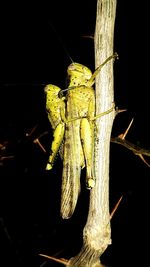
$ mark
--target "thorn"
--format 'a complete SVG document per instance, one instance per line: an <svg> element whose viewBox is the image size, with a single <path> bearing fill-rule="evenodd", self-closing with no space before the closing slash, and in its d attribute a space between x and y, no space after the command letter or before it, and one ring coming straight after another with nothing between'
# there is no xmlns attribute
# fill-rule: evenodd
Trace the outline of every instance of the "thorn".
<svg viewBox="0 0 150 267"><path fill-rule="evenodd" d="M116 107L116 115L120 113L125 112L128 110L126 109L118 109L118 107Z"/></svg>
<svg viewBox="0 0 150 267"><path fill-rule="evenodd" d="M119 56L117 52L115 52L114 55L115 59L119 60Z"/></svg>
<svg viewBox="0 0 150 267"><path fill-rule="evenodd" d="M82 38L86 38L94 40L94 36L92 35L82 35Z"/></svg>
<svg viewBox="0 0 150 267"><path fill-rule="evenodd" d="M126 130L124 134L123 133L121 139L123 139L124 140L129 130L130 129L134 119L133 117L131 121L129 124L129 125Z"/></svg>
<svg viewBox="0 0 150 267"><path fill-rule="evenodd" d="M40 265L39 267L42 267L46 265L47 263L47 261L45 261L41 264Z"/></svg>
<svg viewBox="0 0 150 267"><path fill-rule="evenodd" d="M4 141L4 143L0 143L0 150L5 150L8 144L8 141Z"/></svg>
<svg viewBox="0 0 150 267"><path fill-rule="evenodd" d="M61 258L60 259L50 256L44 254L40 254L38 255L46 258L60 263L66 266L67 266L68 260Z"/></svg>
<svg viewBox="0 0 150 267"><path fill-rule="evenodd" d="M137 154L145 164L149 167L150 167L150 165L144 158L142 154Z"/></svg>
<svg viewBox="0 0 150 267"><path fill-rule="evenodd" d="M40 142L38 138L37 138L33 140L33 143L38 144L40 148L41 148L44 153L46 153L46 151L42 144Z"/></svg>
<svg viewBox="0 0 150 267"><path fill-rule="evenodd" d="M5 150L6 148L6 146L2 144L0 144L0 148L1 150Z"/></svg>
<svg viewBox="0 0 150 267"><path fill-rule="evenodd" d="M110 220L111 220L114 214L118 208L119 205L123 198L123 195L122 195L117 202L110 215Z"/></svg>
<svg viewBox="0 0 150 267"><path fill-rule="evenodd" d="M30 133L26 133L27 138L28 137L31 136L37 127L39 125L35 125L31 130Z"/></svg>
<svg viewBox="0 0 150 267"><path fill-rule="evenodd" d="M48 131L46 131L44 132L37 137L38 139L48 134Z"/></svg>
<svg viewBox="0 0 150 267"><path fill-rule="evenodd" d="M6 159L11 159L15 157L13 156L2 156L0 159L2 161Z"/></svg>

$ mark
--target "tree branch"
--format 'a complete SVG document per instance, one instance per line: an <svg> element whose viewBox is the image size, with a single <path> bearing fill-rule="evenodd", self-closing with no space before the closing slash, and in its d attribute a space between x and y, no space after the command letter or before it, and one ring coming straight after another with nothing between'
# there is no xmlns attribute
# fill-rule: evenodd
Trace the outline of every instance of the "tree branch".
<svg viewBox="0 0 150 267"><path fill-rule="evenodd" d="M67 266L72 267L99 267L103 265L100 262L100 257L111 242L110 216L109 211L109 157L110 139L113 121L115 117L115 109L112 112L96 120L96 124L95 151L94 159L96 183L94 188L91 190L90 197L89 211L87 221L83 233L83 245L80 252L74 258L70 259ZM96 68L113 53L114 26L116 9L116 0L98 0L97 5L97 16L95 32L95 62ZM103 113L105 110L109 110L114 102L113 81L113 61L109 61L102 69L96 79L96 115Z"/></svg>

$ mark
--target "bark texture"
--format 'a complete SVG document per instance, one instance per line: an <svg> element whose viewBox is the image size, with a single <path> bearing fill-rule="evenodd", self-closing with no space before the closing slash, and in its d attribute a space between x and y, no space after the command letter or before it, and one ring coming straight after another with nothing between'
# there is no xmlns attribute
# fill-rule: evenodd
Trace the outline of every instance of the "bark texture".
<svg viewBox="0 0 150 267"><path fill-rule="evenodd" d="M95 169L96 185L91 191L90 196L89 211L86 225L83 231L83 245L79 254L69 260L67 266L72 267L98 267L103 266L100 261L100 257L111 243L111 229L110 224L109 201L109 163L110 141L113 122L115 115L115 109L108 114L103 116L96 120L95 147ZM114 53L113 49L114 41L114 28L116 12L116 0L97 0L97 15L94 42L95 40L95 67L97 67L107 58ZM114 95L113 64L113 60L111 60L102 68L96 79L96 114L99 114L110 109L113 105L114 101Z"/></svg>

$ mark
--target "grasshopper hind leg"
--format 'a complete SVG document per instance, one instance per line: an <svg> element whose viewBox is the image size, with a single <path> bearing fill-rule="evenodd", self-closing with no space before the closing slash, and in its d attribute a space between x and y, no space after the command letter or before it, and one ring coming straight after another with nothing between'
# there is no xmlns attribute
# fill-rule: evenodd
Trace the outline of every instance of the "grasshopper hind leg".
<svg viewBox="0 0 150 267"><path fill-rule="evenodd" d="M90 189L94 187L95 183L95 181L93 171L93 129L92 125L88 120L87 118L83 118L81 121L80 130L81 138L83 149L85 159L86 163L86 185L87 189Z"/></svg>
<svg viewBox="0 0 150 267"><path fill-rule="evenodd" d="M54 138L51 146L51 152L46 166L46 170L51 170L53 166L54 162L55 159L60 147L64 137L65 128L65 124L63 123L59 123L56 128L53 135Z"/></svg>

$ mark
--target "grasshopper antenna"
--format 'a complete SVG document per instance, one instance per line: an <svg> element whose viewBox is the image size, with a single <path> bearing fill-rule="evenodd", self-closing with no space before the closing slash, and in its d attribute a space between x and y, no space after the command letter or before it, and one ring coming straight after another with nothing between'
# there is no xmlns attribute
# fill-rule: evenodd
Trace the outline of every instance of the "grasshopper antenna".
<svg viewBox="0 0 150 267"><path fill-rule="evenodd" d="M62 97L64 92L71 90L77 87L75 86L71 86L73 87L69 87L65 89L61 89L61 91L59 91L58 96L61 98ZM79 86L78 87L78 88L82 86L83 85Z"/></svg>
<svg viewBox="0 0 150 267"><path fill-rule="evenodd" d="M62 40L62 39L54 27L50 21L48 21L48 23L51 28L55 34L55 36L56 36L64 51L71 62L71 63L75 63L74 62L69 53L63 41Z"/></svg>

